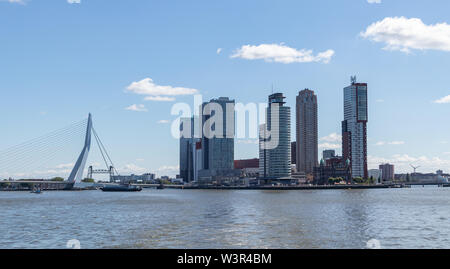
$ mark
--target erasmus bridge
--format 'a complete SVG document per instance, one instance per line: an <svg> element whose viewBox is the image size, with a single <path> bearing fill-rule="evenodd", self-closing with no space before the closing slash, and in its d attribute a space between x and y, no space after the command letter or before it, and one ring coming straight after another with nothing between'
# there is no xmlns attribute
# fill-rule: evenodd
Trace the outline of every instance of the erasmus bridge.
<svg viewBox="0 0 450 269"><path fill-rule="evenodd" d="M116 171L109 155L93 126L91 113L89 114L88 119L71 125L67 127L53 132L7 149L0 152L0 175L3 179L9 176L9 180L0 181L3 185L7 184L10 186L20 184L44 187L48 189L73 189L74 185L82 181L88 156L91 149L91 140L95 139L107 169L99 170L93 170L91 165L89 168L89 175L96 173L110 174L112 177ZM73 142L84 134L84 141L81 152L71 168L70 172L66 180L61 179L59 180L47 180L27 179L13 180L12 177L16 178L35 177L34 172L28 174L22 171L34 168L40 168L46 165L51 161L65 154ZM58 170L47 170L47 172L60 173L65 172ZM69 168L67 164L63 168Z"/></svg>

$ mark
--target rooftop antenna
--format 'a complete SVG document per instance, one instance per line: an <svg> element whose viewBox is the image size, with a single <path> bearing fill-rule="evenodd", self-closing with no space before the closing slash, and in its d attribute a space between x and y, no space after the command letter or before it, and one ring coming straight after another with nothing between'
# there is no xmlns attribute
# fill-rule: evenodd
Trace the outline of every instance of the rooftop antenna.
<svg viewBox="0 0 450 269"><path fill-rule="evenodd" d="M419 167L420 169L420 166L416 166L416 167L412 165L410 165L414 170L414 174L416 174L416 171Z"/></svg>
<svg viewBox="0 0 450 269"><path fill-rule="evenodd" d="M351 82L352 84L356 84L357 79L356 76L355 74L355 76L351 76Z"/></svg>
<svg viewBox="0 0 450 269"><path fill-rule="evenodd" d="M272 82L272 95L274 92L274 84Z"/></svg>

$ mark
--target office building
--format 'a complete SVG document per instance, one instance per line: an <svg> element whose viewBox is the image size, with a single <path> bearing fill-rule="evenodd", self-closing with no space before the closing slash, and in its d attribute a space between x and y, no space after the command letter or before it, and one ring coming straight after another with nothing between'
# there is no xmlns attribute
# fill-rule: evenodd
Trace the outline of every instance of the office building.
<svg viewBox="0 0 450 269"><path fill-rule="evenodd" d="M335 150L325 150L322 152L322 156L325 161L332 158L336 157L335 152Z"/></svg>
<svg viewBox="0 0 450 269"><path fill-rule="evenodd" d="M298 172L304 172L307 174L312 174L318 163L318 108L317 97L312 90L307 89L300 91L296 99L296 140L297 144L296 155L296 167Z"/></svg>
<svg viewBox="0 0 450 269"><path fill-rule="evenodd" d="M343 158L350 160L351 172L353 178L359 177L368 178L367 153L367 133L368 111L367 93L368 87L366 83L356 83L356 77L352 77L352 81L350 86L344 88L344 120L342 123L342 142Z"/></svg>
<svg viewBox="0 0 450 269"><path fill-rule="evenodd" d="M180 121L180 176L184 182L190 182L195 180L196 171L197 163L197 153L196 146L198 139L194 137L195 129L195 118L193 117L191 118L181 118Z"/></svg>
<svg viewBox="0 0 450 269"><path fill-rule="evenodd" d="M283 179L290 178L291 174L291 139L290 135L291 131L290 124L290 107L286 106L284 100L285 98L282 93L277 93L270 95L268 101L269 105L266 111L266 125L260 125L260 176L265 178L276 179Z"/></svg>
<svg viewBox="0 0 450 269"><path fill-rule="evenodd" d="M235 118L234 109L235 101L225 97L221 97L217 99L213 99L208 102L203 103L202 108L202 124L203 128L202 133L202 146L203 164L202 168L205 170L222 170L233 169L234 165L234 122ZM219 109L220 111L222 115L219 115Z"/></svg>
<svg viewBox="0 0 450 269"><path fill-rule="evenodd" d="M379 169L381 170L381 177L383 181L393 181L395 177L394 165L389 164L387 163L388 164L383 164L379 165Z"/></svg>
<svg viewBox="0 0 450 269"><path fill-rule="evenodd" d="M295 165L296 163L296 151L297 153L296 149L297 145L296 141L292 142L291 143L291 164Z"/></svg>
<svg viewBox="0 0 450 269"><path fill-rule="evenodd" d="M202 182L206 184L213 181L218 182L229 180L233 180L239 176L239 171L234 171L234 140L235 134L234 130L235 126L235 101L225 97L221 97L216 99L212 99L208 102L201 104L201 135L201 170L198 171L198 179Z"/></svg>
<svg viewBox="0 0 450 269"><path fill-rule="evenodd" d="M264 178L268 178L269 173L268 172L269 167L268 164L268 151L265 147L266 139L264 138L268 137L267 126L266 124L261 124L259 127L259 177Z"/></svg>

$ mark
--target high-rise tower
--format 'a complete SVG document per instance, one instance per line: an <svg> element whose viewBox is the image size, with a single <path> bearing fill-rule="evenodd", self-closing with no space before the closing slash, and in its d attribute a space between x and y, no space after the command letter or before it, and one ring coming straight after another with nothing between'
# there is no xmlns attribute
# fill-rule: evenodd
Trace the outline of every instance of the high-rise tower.
<svg viewBox="0 0 450 269"><path fill-rule="evenodd" d="M308 89L300 91L296 99L296 138L297 142L296 157L296 167L298 172L304 172L307 174L312 174L315 168L318 164L318 109L317 96L313 93L315 92Z"/></svg>
<svg viewBox="0 0 450 269"><path fill-rule="evenodd" d="M195 180L196 152L195 146L198 139L194 137L194 127L195 118L194 117L190 118L181 118L180 121L180 164L180 176L184 182L190 182Z"/></svg>
<svg viewBox="0 0 450 269"><path fill-rule="evenodd" d="M202 158L203 162L202 167L205 170L211 170L214 174L219 174L224 170L229 170L234 168L234 141L235 101L230 99L227 97L221 97L217 99L213 99L208 102L203 103L202 108L202 116L201 125L203 129L202 136ZM221 115L218 114L220 109ZM211 122L214 118L216 121Z"/></svg>
<svg viewBox="0 0 450 269"><path fill-rule="evenodd" d="M368 89L367 83L356 83L356 77L352 77L351 85L345 88L344 89L344 120L342 123L342 148L343 158L350 161L351 171L353 178L358 177L368 178L367 151L367 133L368 111L368 99L367 95Z"/></svg>
<svg viewBox="0 0 450 269"><path fill-rule="evenodd" d="M290 135L291 131L290 123L290 107L286 106L284 100L285 98L282 93L277 93L270 95L268 100L269 106L266 112L266 125L261 125L260 130L260 176L275 179L286 178L290 178L291 174L291 139Z"/></svg>

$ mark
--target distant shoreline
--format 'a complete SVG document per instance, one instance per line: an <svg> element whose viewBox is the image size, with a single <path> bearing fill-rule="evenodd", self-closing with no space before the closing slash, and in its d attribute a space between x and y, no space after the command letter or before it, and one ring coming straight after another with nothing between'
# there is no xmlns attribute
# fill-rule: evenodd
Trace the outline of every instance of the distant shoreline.
<svg viewBox="0 0 450 269"><path fill-rule="evenodd" d="M326 185L318 186L320 185L314 186L252 186L248 187L230 186L185 186L181 189L190 189L213 190L331 190L354 189L377 189L400 188L406 188L402 185L391 184L393 185Z"/></svg>
<svg viewBox="0 0 450 269"><path fill-rule="evenodd" d="M391 183L393 184L369 185L360 185L356 184L342 185L331 185L295 186L174 186L166 185L165 188L178 189L201 190L334 190L357 189L380 189L403 188L409 188L416 185L420 186L424 185L425 186L441 186L450 187L450 184L446 183L440 184L432 184L428 183L422 184L406 184L398 183L400 184Z"/></svg>
<svg viewBox="0 0 450 269"><path fill-rule="evenodd" d="M355 184L351 185L330 185L298 186L194 186L172 185L165 185L164 189L194 190L279 190L283 191L294 190L340 190L363 189L381 189L404 188L411 188L411 186L429 186L446 187L450 187L450 183L435 184L427 183L422 184L393 184L371 185L359 185ZM73 189L68 189L62 190L53 189L43 190L52 192L57 191L84 191L95 190L97 189L88 188L84 189L82 188L78 189L77 188ZM0 192L28 192L31 190L23 189L0 189ZM155 189L155 186L148 186L137 184L141 186L145 189Z"/></svg>

